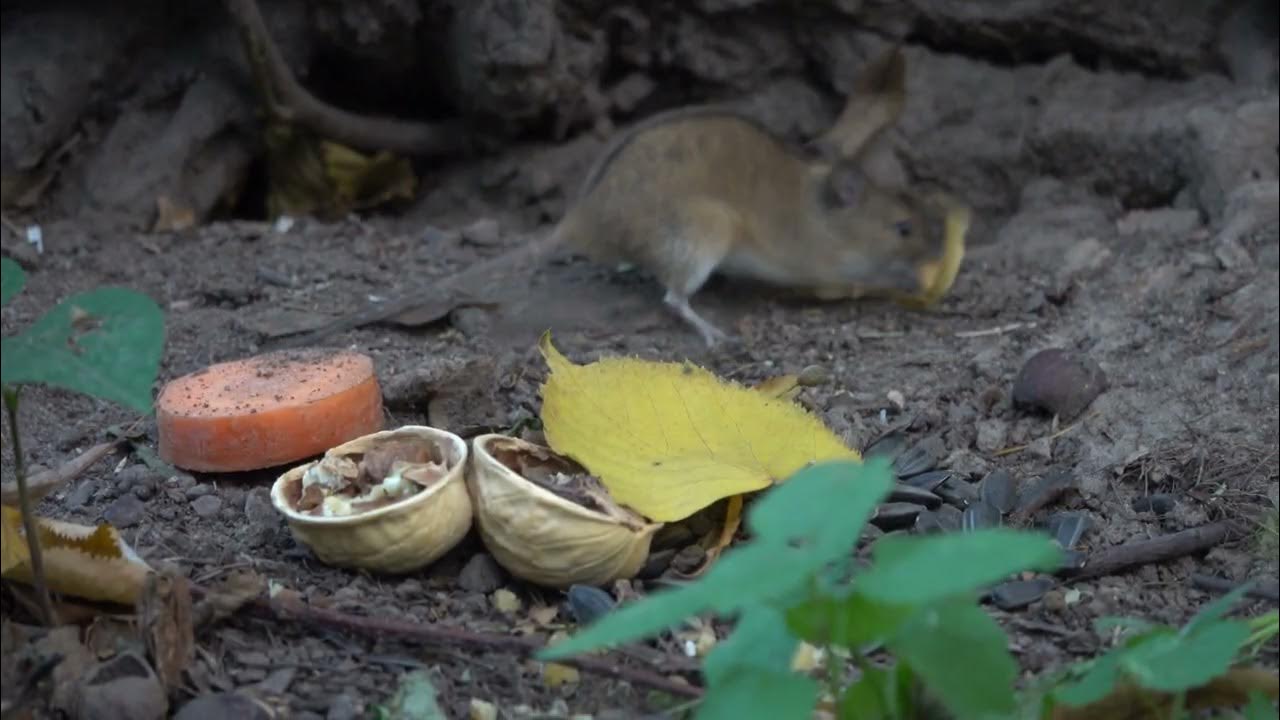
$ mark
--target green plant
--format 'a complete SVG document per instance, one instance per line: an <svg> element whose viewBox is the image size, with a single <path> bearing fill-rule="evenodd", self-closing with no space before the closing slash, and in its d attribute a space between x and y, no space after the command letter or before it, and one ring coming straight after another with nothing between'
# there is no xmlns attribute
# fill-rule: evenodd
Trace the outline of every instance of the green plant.
<svg viewBox="0 0 1280 720"><path fill-rule="evenodd" d="M24 530L30 551L34 584L45 623L53 623L53 611L44 582L43 563L27 486L26 470L18 421L20 390L23 385L41 383L105 399L145 414L151 412L151 388L157 375L164 337L164 320L162 310L147 296L128 289L107 287L80 293L61 302L22 333L0 339L0 382L15 460L15 475ZM6 304L26 286L25 273L11 259L0 259L0 304Z"/></svg>
<svg viewBox="0 0 1280 720"><path fill-rule="evenodd" d="M1005 634L977 604L977 590L1020 570L1056 568L1062 553L1046 536L1004 529L925 537L885 537L874 545L870 564L858 568L852 560L854 547L875 506L887 496L893 479L887 462L875 458L864 463L832 462L809 466L763 496L746 516L752 540L727 553L702 579L679 589L661 592L621 608L540 655L549 660L651 636L703 612L737 619L733 634L707 656L703 669L708 691L696 711L698 718L807 718L819 700L822 684L791 669L791 658L801 639L826 649L825 685L840 718L897 718L917 716L924 692L958 718L1006 717L1017 711L1016 664L1007 649ZM884 648L898 661L889 667L874 666L868 653ZM848 684L844 654L861 670L860 677Z"/></svg>
<svg viewBox="0 0 1280 720"><path fill-rule="evenodd" d="M1049 702L1078 707L1101 701L1123 683L1154 694L1171 694L1174 702L1167 717L1177 720L1185 716L1188 693L1226 674L1234 666L1253 657L1257 647L1277 635L1277 614L1272 612L1249 621L1229 619L1225 616L1250 588L1245 585L1207 605L1181 628L1155 624L1132 618L1101 618L1094 625L1099 635L1115 634L1119 642L1104 655L1070 668L1048 693ZM1267 701L1267 717L1275 717ZM1253 718L1252 709L1245 714ZM1256 697L1250 707L1258 704Z"/></svg>

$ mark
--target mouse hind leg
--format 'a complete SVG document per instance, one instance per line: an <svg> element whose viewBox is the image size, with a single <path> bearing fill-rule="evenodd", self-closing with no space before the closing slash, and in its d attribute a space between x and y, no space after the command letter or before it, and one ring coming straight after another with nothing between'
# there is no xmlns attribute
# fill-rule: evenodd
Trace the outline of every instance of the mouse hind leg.
<svg viewBox="0 0 1280 720"><path fill-rule="evenodd" d="M668 309L697 332L709 347L729 340L729 336L697 313L690 305L690 298L700 289L728 255L742 225L737 213L723 204L713 201L693 201L688 204L673 222L664 225L649 262L656 278L665 288L664 303Z"/></svg>

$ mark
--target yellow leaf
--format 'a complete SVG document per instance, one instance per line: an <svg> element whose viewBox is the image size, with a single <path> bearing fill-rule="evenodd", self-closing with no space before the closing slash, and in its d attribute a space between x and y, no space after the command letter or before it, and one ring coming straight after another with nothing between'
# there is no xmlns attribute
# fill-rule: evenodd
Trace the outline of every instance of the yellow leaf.
<svg viewBox="0 0 1280 720"><path fill-rule="evenodd" d="M798 396L801 389L798 376L794 374L788 374L767 378L753 387L753 389L766 395L782 399L793 400Z"/></svg>
<svg viewBox="0 0 1280 720"><path fill-rule="evenodd" d="M123 540L112 526L103 524L93 527L37 517L36 521L43 557L46 582L51 591L95 601L104 601L130 605L135 604L145 584L149 568ZM23 531L20 510L10 506L0 506L0 534L4 544L0 566L0 577L30 584L32 580L28 545Z"/></svg>
<svg viewBox="0 0 1280 720"><path fill-rule="evenodd" d="M552 371L543 386L541 417L548 442L555 451L573 458L598 477L616 501L653 520L665 522L680 520L724 497L760 490L784 479L811 462L838 458L861 459L857 452L849 448L817 418L796 404L719 378L702 368L686 363L654 362L630 358L610 358L586 365L574 365L555 349L547 332L538 344Z"/></svg>

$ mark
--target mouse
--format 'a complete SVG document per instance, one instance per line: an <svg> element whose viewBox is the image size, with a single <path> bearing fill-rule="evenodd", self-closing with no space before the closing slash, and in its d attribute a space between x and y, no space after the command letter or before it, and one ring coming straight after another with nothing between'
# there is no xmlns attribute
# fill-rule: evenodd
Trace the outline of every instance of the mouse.
<svg viewBox="0 0 1280 720"><path fill-rule="evenodd" d="M474 265L435 284L434 292L462 289L485 280L507 282L512 272L530 274L549 255L567 249L599 262L634 266L650 275L662 289L662 304L712 348L732 337L697 311L690 302L714 273L755 280L830 300L881 294L909 299L936 287L957 217L967 229L969 208L944 192L920 193L880 182L864 167L867 154L900 117L905 100L905 58L897 45L862 68L839 116L828 130L804 147L788 143L748 117L719 105L692 106L658 113L625 130L604 148L588 171L571 205L549 233L515 250ZM351 315L310 334L310 338L390 318L414 308L414 298L401 299Z"/></svg>

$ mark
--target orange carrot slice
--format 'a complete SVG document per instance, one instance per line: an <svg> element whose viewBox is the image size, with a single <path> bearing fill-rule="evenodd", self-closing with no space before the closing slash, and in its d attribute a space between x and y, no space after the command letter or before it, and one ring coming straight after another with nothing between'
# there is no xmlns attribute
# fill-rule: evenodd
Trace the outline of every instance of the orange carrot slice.
<svg viewBox="0 0 1280 720"><path fill-rule="evenodd" d="M209 472L242 471L272 467L314 456L342 443L382 429L383 420L381 394L371 358L356 352L306 349L280 351L218 364L168 382L156 400L160 456L170 464L190 470Z"/></svg>

